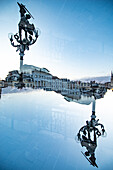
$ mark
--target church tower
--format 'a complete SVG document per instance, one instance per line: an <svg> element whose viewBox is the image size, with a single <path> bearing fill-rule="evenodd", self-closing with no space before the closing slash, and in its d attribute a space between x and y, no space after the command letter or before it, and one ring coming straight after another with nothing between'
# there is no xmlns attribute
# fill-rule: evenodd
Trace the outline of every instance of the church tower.
<svg viewBox="0 0 113 170"><path fill-rule="evenodd" d="M113 72L111 70L111 87L113 87Z"/></svg>

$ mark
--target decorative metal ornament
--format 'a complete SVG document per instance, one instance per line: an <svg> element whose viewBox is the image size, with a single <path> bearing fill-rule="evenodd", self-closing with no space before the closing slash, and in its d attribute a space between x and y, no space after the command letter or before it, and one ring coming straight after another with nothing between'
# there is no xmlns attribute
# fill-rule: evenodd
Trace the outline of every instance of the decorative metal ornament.
<svg viewBox="0 0 113 170"><path fill-rule="evenodd" d="M40 30L35 28L34 24L30 24L29 19L31 18L35 19L34 18L24 5L21 2L21 4L17 2L18 5L20 9L20 21L18 25L18 33L15 34L15 35L11 33L8 34L10 35L8 35L12 46L17 48L16 52L19 51L20 53L19 52L20 58L20 72L22 72L23 60L23 58L25 50L29 50L29 46L34 44L37 40L37 39L39 36ZM16 39L16 44L15 42Z"/></svg>
<svg viewBox="0 0 113 170"><path fill-rule="evenodd" d="M105 133L104 125L100 123L99 124L99 119L96 120L95 109L96 100L94 100L92 104L92 112L91 119L90 121L86 121L86 125L85 125L82 127L80 129L77 135L76 137L75 135L75 139L77 143L80 142L81 146L86 148L87 151L84 154L81 150L81 152L90 163L92 165L95 167L99 167L98 166L96 163L95 151L97 146L97 138L99 138L101 136L106 136L106 131Z"/></svg>

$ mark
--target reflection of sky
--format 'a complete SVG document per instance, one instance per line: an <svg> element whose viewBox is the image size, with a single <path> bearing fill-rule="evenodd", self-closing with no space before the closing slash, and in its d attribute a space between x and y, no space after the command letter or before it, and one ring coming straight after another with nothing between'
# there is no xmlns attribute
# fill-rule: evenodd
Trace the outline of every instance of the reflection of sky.
<svg viewBox="0 0 113 170"><path fill-rule="evenodd" d="M31 64L41 67L47 67L51 72L51 73L60 77L76 78L80 77L91 76L105 75L110 74L111 69L113 68L112 64L113 52L112 43L113 45L113 9L113 2L110 0L91 0L93 1L87 0L53 0L37 0L39 1L33 0L22 1L33 15L36 18L30 22L34 22L41 30L41 35L37 43L32 47L31 47L29 52L26 52L24 63ZM1 76L6 76L7 72L10 70L19 68L19 57L15 49L11 46L7 36L9 32L17 33L17 24L19 20L19 9L17 5L15 0L6 0L4 1L0 1L0 21L1 29L0 33L1 41L0 40L2 62L0 62L0 72Z"/></svg>
<svg viewBox="0 0 113 170"><path fill-rule="evenodd" d="M62 96L53 92L34 91L34 92L2 95L0 102L0 134L1 138L0 143L0 167L6 169L44 169L49 169L60 170L64 169L68 170L83 169L94 169L90 165L85 159L80 151L85 149L75 142L74 138L81 126L85 125L86 120L89 120L90 118L92 107L91 105L83 105L72 102L68 102L64 100ZM112 154L113 146L112 125L113 123L111 118L113 109L112 105L113 97L112 92L108 92L103 99L96 100L96 110L97 120L99 117L101 123L105 126L108 136L105 138L100 137L98 140L98 145L96 150L96 154L97 162L99 169L105 169L107 168L112 169L113 165L112 161L113 153Z"/></svg>

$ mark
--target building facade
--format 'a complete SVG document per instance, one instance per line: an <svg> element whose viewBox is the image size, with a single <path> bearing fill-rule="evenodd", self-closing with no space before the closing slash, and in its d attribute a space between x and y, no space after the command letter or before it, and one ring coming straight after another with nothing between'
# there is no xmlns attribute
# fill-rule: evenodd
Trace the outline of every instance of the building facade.
<svg viewBox="0 0 113 170"><path fill-rule="evenodd" d="M36 69L32 71L33 81L35 89L36 88L42 88L48 90L46 89L51 90L52 82L52 75L50 73L43 69L44 70L39 69L41 70L36 70Z"/></svg>

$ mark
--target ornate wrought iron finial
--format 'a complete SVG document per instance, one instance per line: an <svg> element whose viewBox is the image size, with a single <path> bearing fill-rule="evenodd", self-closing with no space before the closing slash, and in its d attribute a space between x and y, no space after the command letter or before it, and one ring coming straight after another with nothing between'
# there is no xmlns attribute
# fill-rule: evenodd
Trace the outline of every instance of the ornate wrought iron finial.
<svg viewBox="0 0 113 170"><path fill-rule="evenodd" d="M17 33L14 35L10 33L9 36L10 41L12 46L17 48L16 52L17 51L20 51L19 56L20 54L20 72L22 72L23 60L23 58L25 50L29 50L29 46L34 44L37 40L37 39L39 36L40 30L35 28L34 24L30 24L29 19L31 18L35 19L34 18L24 5L21 2L21 5L18 1L17 3L20 9L20 20L18 26L18 33ZM16 39L16 44L15 42Z"/></svg>

